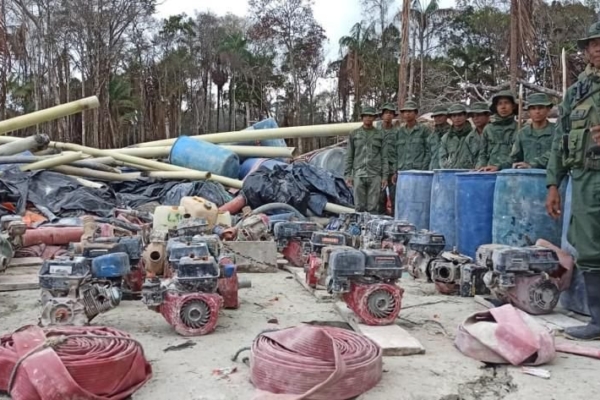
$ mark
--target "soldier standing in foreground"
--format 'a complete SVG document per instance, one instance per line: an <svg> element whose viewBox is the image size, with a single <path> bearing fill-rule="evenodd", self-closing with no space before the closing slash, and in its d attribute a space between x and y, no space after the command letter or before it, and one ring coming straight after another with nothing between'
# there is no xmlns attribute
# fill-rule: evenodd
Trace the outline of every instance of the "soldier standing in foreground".
<svg viewBox="0 0 600 400"><path fill-rule="evenodd" d="M527 109L532 122L521 129L517 134L511 155L513 164L513 168L536 168L545 169L547 165L550 154L555 128L554 124L549 122L547 118L550 111L553 105L548 96L542 93L537 93L529 96L527 104Z"/></svg>
<svg viewBox="0 0 600 400"><path fill-rule="evenodd" d="M482 144L477 166L480 171L485 171L494 172L502 169L511 168L512 164L510 156L517 128L517 124L515 120L516 104L514 95L509 91L502 91L493 96L490 109L493 114L492 121L484 128L482 136Z"/></svg>
<svg viewBox="0 0 600 400"><path fill-rule="evenodd" d="M395 171L396 149L396 141L398 134L399 127L393 123L393 119L398 116L396 105L392 103L387 103L382 106L380 113L381 121L378 125L378 128L383 131L385 144L384 145L387 151L388 163L388 171L387 186L390 196L390 200L394 205L395 201L395 186L392 180ZM382 192L381 201L381 213L384 214L386 210L386 197ZM394 209L392 205L392 214Z"/></svg>
<svg viewBox="0 0 600 400"><path fill-rule="evenodd" d="M564 177L570 170L572 181L572 213L567 238L577 251L576 264L583 274L587 296L587 301L592 320L585 326L567 328L564 333L569 338L579 340L600 340L600 23L595 23L589 28L587 37L577 40L578 47L583 50L589 63L584 72L580 74L576 83L568 88L565 98L559 107L560 115L547 171L547 179L548 193L546 205L547 211L553 218L558 219L561 213L561 201L558 189Z"/></svg>
<svg viewBox="0 0 600 400"><path fill-rule="evenodd" d="M400 111L401 115L405 122L404 126L400 127L396 143L396 166L395 171L416 170L428 170L431 158L429 143L430 131L425 125L417 122L418 109L417 104L413 101L406 101L404 106ZM394 179L395 184L397 177L395 173Z"/></svg>
<svg viewBox="0 0 600 400"><path fill-rule="evenodd" d="M355 208L357 212L378 213L381 190L387 186L388 170L388 161L383 132L372 125L377 114L373 107L363 107L361 114L363 126L350 133L347 147L345 175L347 184L354 187L354 196Z"/></svg>
<svg viewBox="0 0 600 400"><path fill-rule="evenodd" d="M471 169L475 166L471 163L470 151L465 142L467 137L472 130L472 126L467 120L467 110L465 106L461 104L455 104L448 109L448 113L452 121L452 126L449 132L445 134L442 138L439 150L439 163L441 168L446 169Z"/></svg>
<svg viewBox="0 0 600 400"><path fill-rule="evenodd" d="M450 131L451 125L447 122L448 116L446 106L438 105L434 107L431 115L434 121L434 128L433 132L430 136L429 141L431 157L431 160L429 168L431 170L440 168L439 159L439 146L442 138L446 133Z"/></svg>
<svg viewBox="0 0 600 400"><path fill-rule="evenodd" d="M465 146L468 151L465 156L468 163L465 160L465 165L470 165L469 167L465 166L465 168L474 169L477 164L482 142L482 136L484 128L488 124L491 112L490 112L488 104L484 102L479 102L472 104L469 110L469 114L473 120L474 128L465 139Z"/></svg>

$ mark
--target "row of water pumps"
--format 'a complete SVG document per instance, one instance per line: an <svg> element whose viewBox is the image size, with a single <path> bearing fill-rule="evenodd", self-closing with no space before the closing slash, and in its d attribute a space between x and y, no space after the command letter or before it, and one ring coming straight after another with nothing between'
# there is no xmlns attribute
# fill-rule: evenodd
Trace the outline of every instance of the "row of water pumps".
<svg viewBox="0 0 600 400"><path fill-rule="evenodd" d="M316 224L304 222L283 222L275 225L273 232L280 251L291 264L305 267L307 285L315 288L321 286L333 294L339 295L365 324L382 325L393 323L400 312L403 290L397 284L405 270L413 278L435 283L436 289L443 294L471 297L478 295L489 295L499 303L509 303L531 314L543 314L552 312L559 300L558 277L562 271L556 254L553 250L538 246L518 247L490 244L479 247L475 260L454 250L445 252L446 243L443 235L424 230L418 231L413 224L383 216L375 216L364 213L343 214L330 222L325 231L319 231Z"/></svg>
<svg viewBox="0 0 600 400"><path fill-rule="evenodd" d="M93 219L89 218L84 221L84 234L79 243L71 243L70 254L45 261L39 274L42 306L40 325L83 325L88 323L96 316L118 306L124 294L134 298L140 298L147 307L162 314L166 321L181 335L189 336L209 333L215 329L220 308L239 308L238 291L239 286L249 287L249 282L239 282L233 256L223 254L219 236L209 234L209 226L206 219L187 216L173 230L153 232L146 241L142 236L112 237L102 237Z"/></svg>

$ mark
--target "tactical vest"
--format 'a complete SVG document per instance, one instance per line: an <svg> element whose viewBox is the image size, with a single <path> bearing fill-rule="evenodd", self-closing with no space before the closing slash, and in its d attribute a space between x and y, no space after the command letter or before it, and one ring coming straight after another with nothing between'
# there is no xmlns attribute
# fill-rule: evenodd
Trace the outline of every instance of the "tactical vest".
<svg viewBox="0 0 600 400"><path fill-rule="evenodd" d="M593 134L589 129L600 124L600 82L590 85L580 81L575 88L577 88L571 111L566 122L569 132L563 136L561 146L562 146L563 164L571 169L600 170L600 154L595 154L590 151L596 144L593 140Z"/></svg>

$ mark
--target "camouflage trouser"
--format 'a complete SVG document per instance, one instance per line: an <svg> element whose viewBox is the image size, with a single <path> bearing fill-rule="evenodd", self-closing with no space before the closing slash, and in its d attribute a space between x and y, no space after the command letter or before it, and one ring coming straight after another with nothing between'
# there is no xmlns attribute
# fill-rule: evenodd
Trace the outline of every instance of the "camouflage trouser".
<svg viewBox="0 0 600 400"><path fill-rule="evenodd" d="M393 216L395 212L395 203L396 187L392 181L392 175L390 175L388 179L388 186L387 186L389 193L391 204L392 205L391 210L391 215ZM387 199L385 190L383 190L381 194L380 207L379 213L385 216L386 212L386 207Z"/></svg>
<svg viewBox="0 0 600 400"><path fill-rule="evenodd" d="M583 272L600 272L600 171L594 171L572 170L572 213L568 233L568 241L577 250L577 257L576 264Z"/></svg>
<svg viewBox="0 0 600 400"><path fill-rule="evenodd" d="M378 212L381 193L381 177L377 176L372 177L358 177L354 179L354 196L355 208L357 212L367 212L377 214Z"/></svg>

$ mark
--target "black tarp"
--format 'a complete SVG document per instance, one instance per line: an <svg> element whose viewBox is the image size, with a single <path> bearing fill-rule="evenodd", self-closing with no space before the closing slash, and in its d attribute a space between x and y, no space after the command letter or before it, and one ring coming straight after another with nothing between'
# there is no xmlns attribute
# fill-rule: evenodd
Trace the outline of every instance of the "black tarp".
<svg viewBox="0 0 600 400"><path fill-rule="evenodd" d="M99 189L82 186L76 179L56 172L46 171L23 172L16 168L11 168L2 172L0 176L0 203L10 203L15 204L19 215L24 213L27 202L31 203L47 218L52 222L59 217L68 217L92 214L102 217L111 217L114 207L127 208L136 208L147 203L154 202L167 205L178 205L183 196L200 196L215 203L220 206L232 198L220 184L209 181L186 182L178 181L157 181L149 179L142 179L131 182L123 182ZM13 213L0 204L0 216Z"/></svg>
<svg viewBox="0 0 600 400"><path fill-rule="evenodd" d="M297 162L286 166L275 165L272 170L263 166L245 178L242 191L250 207L256 208L265 204L277 202L286 203L294 207L304 215L309 208L315 215L322 215L327 202L353 207L353 195L351 191L346 185L343 179L335 176L328 171L302 162Z"/></svg>

